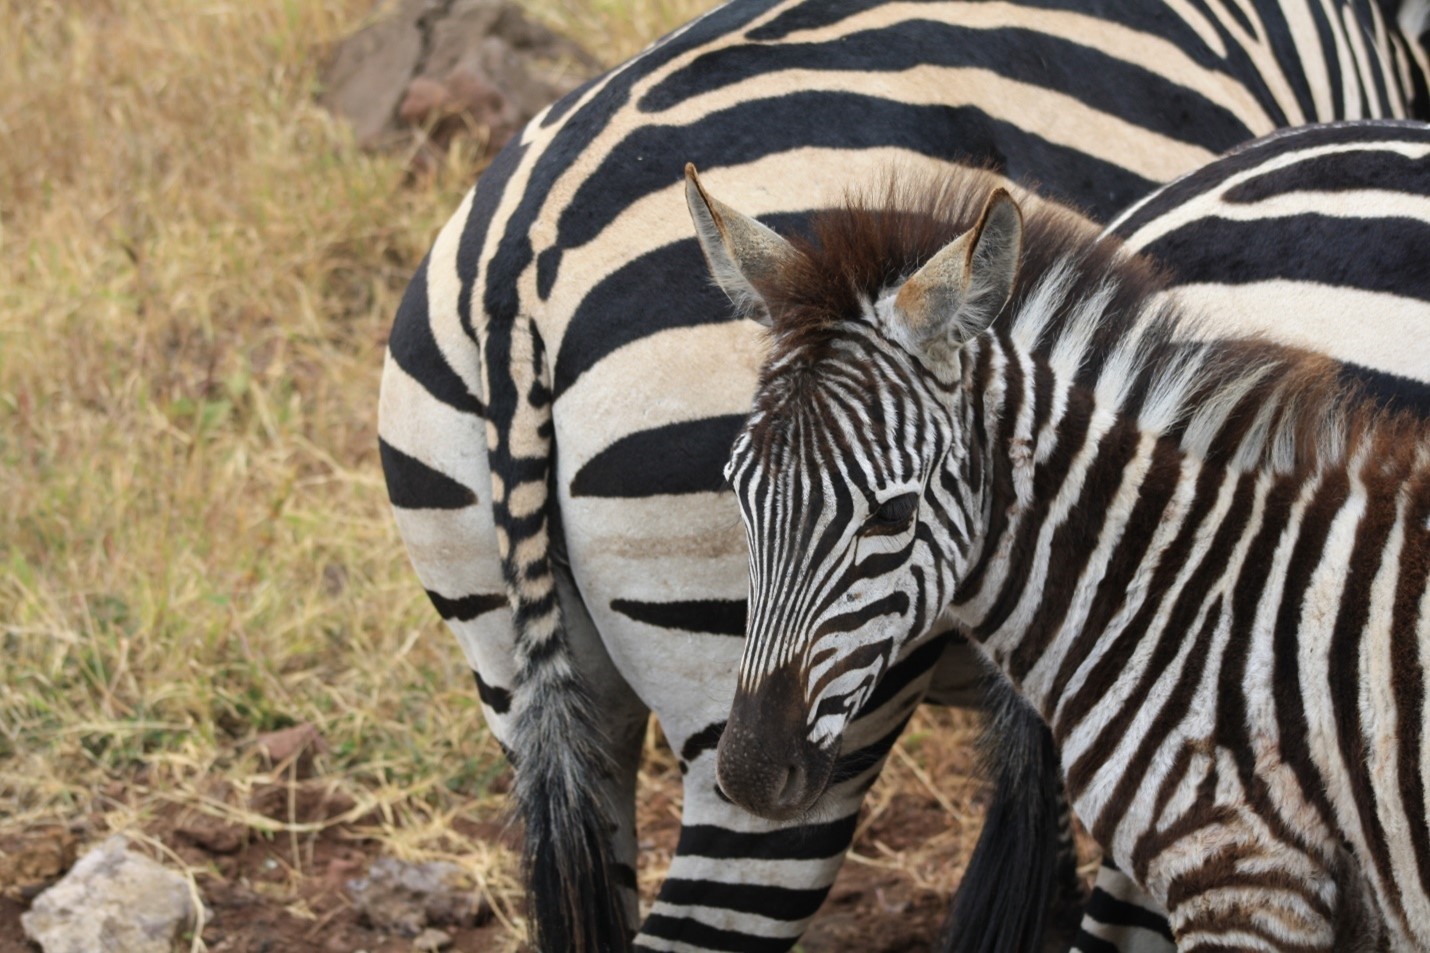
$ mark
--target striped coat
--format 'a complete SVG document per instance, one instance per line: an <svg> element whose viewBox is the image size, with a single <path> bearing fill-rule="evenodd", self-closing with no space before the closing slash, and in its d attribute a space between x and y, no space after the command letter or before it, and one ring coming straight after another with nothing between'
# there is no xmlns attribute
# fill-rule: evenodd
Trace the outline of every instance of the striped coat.
<svg viewBox="0 0 1430 953"><path fill-rule="evenodd" d="M847 845L857 807L901 721L933 681L946 699L969 700L975 669L960 650L934 675L937 650L909 662L902 685L863 721L866 746L820 825L755 822L718 797L713 757L744 627L744 546L719 479L719 462L753 391L759 344L696 273L694 245L669 215L684 158L710 166L713 181L761 183L742 196L756 209L789 224L891 157L934 168L958 158L986 161L1103 215L1248 136L1315 117L1404 114L1424 107L1424 61L1367 2L1265 2L1235 10L1185 4L1103 3L1097 17L1047 4L836 4L737 0L556 104L504 150L443 231L410 287L391 333L380 415L384 469L402 533L425 587L459 639L476 674L487 722L520 764L517 797L528 829L537 925L550 923L552 947L587 944L556 924L591 924L599 947L633 921L633 788L644 718L654 710L687 771L682 846L639 944L654 948L792 945L824 895ZM616 903L591 905L591 878ZM571 841L590 851L554 850Z"/></svg>

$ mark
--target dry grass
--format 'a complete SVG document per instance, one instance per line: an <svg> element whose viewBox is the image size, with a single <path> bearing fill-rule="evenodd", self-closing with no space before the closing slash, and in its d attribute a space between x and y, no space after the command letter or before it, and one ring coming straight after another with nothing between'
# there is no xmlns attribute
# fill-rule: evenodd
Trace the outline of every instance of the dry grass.
<svg viewBox="0 0 1430 953"><path fill-rule="evenodd" d="M375 404L384 336L407 276L470 182L471 155L460 154L430 183L404 187L402 159L359 154L345 129L313 104L319 69L329 46L371 14L371 0L85 0L0 0L0 289L0 830L98 812L108 827L136 829L167 803L218 813L241 810L213 797L216 779L241 792L274 777L245 746L257 734L303 721L317 725L330 746L320 772L378 822L374 833L395 853L457 855L510 896L509 864L499 850L454 831L452 818L496 809L491 785L506 769L483 729L470 677L411 574L387 508L375 451ZM709 4L706 0L532 0L536 12L614 62ZM239 820L280 836L307 830L239 812Z"/></svg>

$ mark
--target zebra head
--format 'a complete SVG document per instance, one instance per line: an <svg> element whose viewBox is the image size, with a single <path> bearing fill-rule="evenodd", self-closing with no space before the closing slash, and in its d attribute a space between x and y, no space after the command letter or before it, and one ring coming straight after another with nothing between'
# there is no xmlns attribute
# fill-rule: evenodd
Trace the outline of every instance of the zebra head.
<svg viewBox="0 0 1430 953"><path fill-rule="evenodd" d="M746 641L733 708L718 748L718 780L727 797L756 814L780 820L807 813L831 781L846 726L874 694L881 678L930 628L971 556L982 515L983 461L965 393L974 336L988 327L1010 296L1021 252L1022 213L1005 190L994 190L972 227L951 241L918 216L895 216L892 230L929 232L922 242L901 234L889 247L924 247L907 261L884 261L877 238L845 275L839 252L817 243L841 234L832 230L812 244L793 243L711 197L687 166L687 201L713 278L745 314L772 330L772 352L764 366L751 416L735 441L726 475L741 508L750 550L750 590Z"/></svg>

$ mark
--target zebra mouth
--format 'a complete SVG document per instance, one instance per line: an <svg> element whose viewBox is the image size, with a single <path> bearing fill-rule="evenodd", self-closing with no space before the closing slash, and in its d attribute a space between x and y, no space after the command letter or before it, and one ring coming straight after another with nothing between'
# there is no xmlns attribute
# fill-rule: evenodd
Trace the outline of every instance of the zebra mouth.
<svg viewBox="0 0 1430 953"><path fill-rule="evenodd" d="M775 821L791 820L807 814L816 804L828 786L835 762L834 754L811 747L806 751L794 752L755 742L742 744L737 741L727 744L725 739L734 737L728 728L717 753L717 778L720 791L731 802L758 816Z"/></svg>
<svg viewBox="0 0 1430 953"><path fill-rule="evenodd" d="M761 817L779 821L792 819L808 813L829 785L838 753L838 744L823 749L809 739L805 707L791 702L800 694L782 690L779 678L767 680L757 692L738 692L730 716L717 747L717 779L720 792L733 803Z"/></svg>

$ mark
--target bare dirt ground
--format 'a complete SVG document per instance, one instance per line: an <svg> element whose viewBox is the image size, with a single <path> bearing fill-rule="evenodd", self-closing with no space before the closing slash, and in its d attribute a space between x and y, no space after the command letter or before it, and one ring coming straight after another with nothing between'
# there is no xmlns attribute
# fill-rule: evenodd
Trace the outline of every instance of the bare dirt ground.
<svg viewBox="0 0 1430 953"><path fill-rule="evenodd" d="M188 868L211 914L201 933L202 945L214 953L273 953L292 950L383 953L414 950L413 939L384 933L364 923L345 885L363 875L392 839L379 812L355 815L355 803L324 776L297 778L290 774L282 781L239 792L217 781L201 810L187 797L184 804L152 811L130 835L168 848L150 850L163 861ZM919 713L866 803L853 849L832 892L798 949L806 953L897 953L930 949L981 823L981 788L973 779L969 745L977 728L973 717L960 711ZM23 938L19 918L37 891L60 876L85 845L108 834L115 804L155 802L141 774L129 785L114 783L96 801L111 808L74 816L67 826L50 824L0 833L0 846L10 869L9 888L0 899L0 953L34 953ZM642 900L650 902L670 860L679 830L680 775L663 746L653 745L640 787ZM454 951L492 951L519 948L519 910L511 891L495 887L484 896L475 925L443 925ZM496 847L500 870L468 864L478 879L495 885L499 875L510 878L517 836L491 802L452 821L464 838ZM271 819L274 830L263 831L262 818Z"/></svg>

